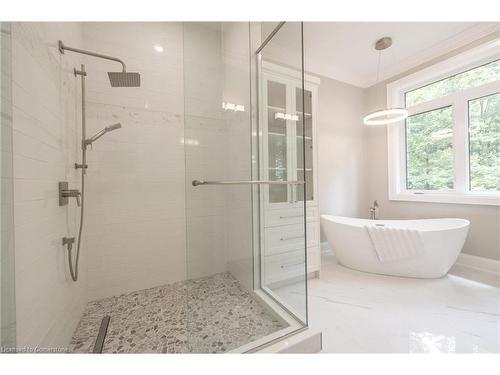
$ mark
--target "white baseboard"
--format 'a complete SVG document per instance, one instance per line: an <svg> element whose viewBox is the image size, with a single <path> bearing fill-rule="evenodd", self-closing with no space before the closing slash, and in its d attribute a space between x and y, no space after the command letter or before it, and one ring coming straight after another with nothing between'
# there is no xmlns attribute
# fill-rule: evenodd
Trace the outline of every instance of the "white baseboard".
<svg viewBox="0 0 500 375"><path fill-rule="evenodd" d="M456 264L467 267L476 269L485 272L493 273L499 275L500 275L500 261L496 260L462 253L463 254L459 254Z"/></svg>

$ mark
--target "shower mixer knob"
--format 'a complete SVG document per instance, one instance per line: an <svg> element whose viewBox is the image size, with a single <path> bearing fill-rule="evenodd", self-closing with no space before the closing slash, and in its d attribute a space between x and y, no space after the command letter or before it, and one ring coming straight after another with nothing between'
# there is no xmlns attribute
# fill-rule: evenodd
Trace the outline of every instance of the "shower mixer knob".
<svg viewBox="0 0 500 375"><path fill-rule="evenodd" d="M81 192L77 189L68 189L68 183L66 182L59 182L59 205L62 206L67 205L69 200L67 199L70 197L74 197L76 200L78 206L80 206L80 200Z"/></svg>

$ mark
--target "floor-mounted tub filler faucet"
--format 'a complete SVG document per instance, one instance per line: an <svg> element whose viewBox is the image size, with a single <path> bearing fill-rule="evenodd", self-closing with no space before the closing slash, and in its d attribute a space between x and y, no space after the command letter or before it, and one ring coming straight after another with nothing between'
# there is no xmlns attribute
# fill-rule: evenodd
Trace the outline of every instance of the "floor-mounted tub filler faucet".
<svg viewBox="0 0 500 375"><path fill-rule="evenodd" d="M373 220L377 220L378 207L379 207L377 200L374 200L372 207L370 207L370 219Z"/></svg>

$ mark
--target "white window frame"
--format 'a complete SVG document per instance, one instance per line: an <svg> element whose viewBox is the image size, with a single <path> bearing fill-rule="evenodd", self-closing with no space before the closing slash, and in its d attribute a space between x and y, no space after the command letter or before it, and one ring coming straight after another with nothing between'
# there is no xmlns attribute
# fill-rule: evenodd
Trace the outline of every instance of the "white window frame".
<svg viewBox="0 0 500 375"><path fill-rule="evenodd" d="M389 200L488 205L500 205L500 192L477 192L469 190L469 172L468 116L467 105L462 105L468 101L492 94L500 91L500 80L477 87L467 89L408 108L409 116L420 113L445 107L452 106L453 133L454 173L454 189L450 191L420 190L407 190L406 185L406 132L404 120L387 126L388 158L388 188ZM396 107L405 108L405 93L481 65L500 59L500 38L492 42L480 46L419 71L387 85L387 104L389 108Z"/></svg>

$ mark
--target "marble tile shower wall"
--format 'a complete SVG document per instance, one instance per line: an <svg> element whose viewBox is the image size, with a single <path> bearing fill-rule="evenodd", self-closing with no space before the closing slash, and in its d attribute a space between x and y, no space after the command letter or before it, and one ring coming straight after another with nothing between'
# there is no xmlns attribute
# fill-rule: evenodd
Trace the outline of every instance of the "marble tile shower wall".
<svg viewBox="0 0 500 375"><path fill-rule="evenodd" d="M227 271L230 264L234 274L247 288L251 283L251 233L250 190L246 189L228 189L224 187L191 187L192 179L249 179L249 123L247 114L226 114L221 109L224 89L228 93L227 100L250 107L248 73L248 25L241 22L227 28L216 24L188 23L90 23L84 25L84 47L119 57L126 61L129 70L141 72L142 84L141 88L110 88L106 72L120 68L117 64L87 58L89 134L119 120L123 127L97 141L89 155L86 243L89 255L88 277L90 299L101 298L178 281L206 276ZM223 86L229 81L239 83L232 86ZM158 52L154 46L161 46L164 51Z"/></svg>
<svg viewBox="0 0 500 375"><path fill-rule="evenodd" d="M183 107L183 32L181 23L85 23L84 28L84 48L121 58L126 62L128 70L141 72L141 88L111 88L106 71L120 71L121 65L91 58L86 59L88 75L88 131L89 135L112 123L121 122L122 128L106 135L94 144L88 155L87 225L85 231L86 250L88 254L88 291L90 300L102 298L186 279L185 206L184 179L185 173ZM154 46L161 46L164 52L158 52Z"/></svg>
<svg viewBox="0 0 500 375"><path fill-rule="evenodd" d="M73 167L78 152L79 126L79 86L72 69L79 61L78 56L61 56L57 49L57 41L62 35L68 44L82 45L81 25L73 23L14 23L12 27L13 88L14 198L15 255L16 291L17 346L45 346L66 347L83 311L86 302L85 289L85 272L80 272L79 283L72 283L67 266L67 255L61 245L62 236L74 236L76 232L77 212L74 201L65 207L58 207L57 181L68 181L71 186L78 186L79 178ZM86 256L82 254L80 268L85 271Z"/></svg>
<svg viewBox="0 0 500 375"><path fill-rule="evenodd" d="M15 207L17 335L18 345L41 345L66 347L87 301L227 271L231 272L246 288L251 288L251 229L248 188L193 188L190 184L192 179L249 179L249 123L247 113L222 113L222 99L249 107L248 70L238 68L239 64L247 65L248 57L244 52L249 38L241 24L238 39L233 39L219 26L172 23L20 23L14 25L13 36L14 197ZM86 63L88 136L115 122L122 122L122 128L106 135L95 143L88 153L85 227L78 283L73 283L69 276L66 251L61 246L62 236L76 236L79 212L72 201L68 207L58 207L57 181L67 180L71 187L79 188L79 176L72 164L80 159L80 79L73 76L73 68ZM62 38L66 44L116 56L126 61L128 70L141 72L142 84L141 88L111 88L106 72L120 70L120 65L70 53L59 55L56 42ZM156 51L156 45L163 47L163 52Z"/></svg>
<svg viewBox="0 0 500 375"><path fill-rule="evenodd" d="M0 259L0 345L6 347L15 346L15 299L14 280L15 276L14 259L13 186L13 169L12 140L13 127L12 116L12 66L11 27L9 22L0 22L0 63L1 67L0 88L0 175L0 205L1 209L0 218L0 236L1 240Z"/></svg>

